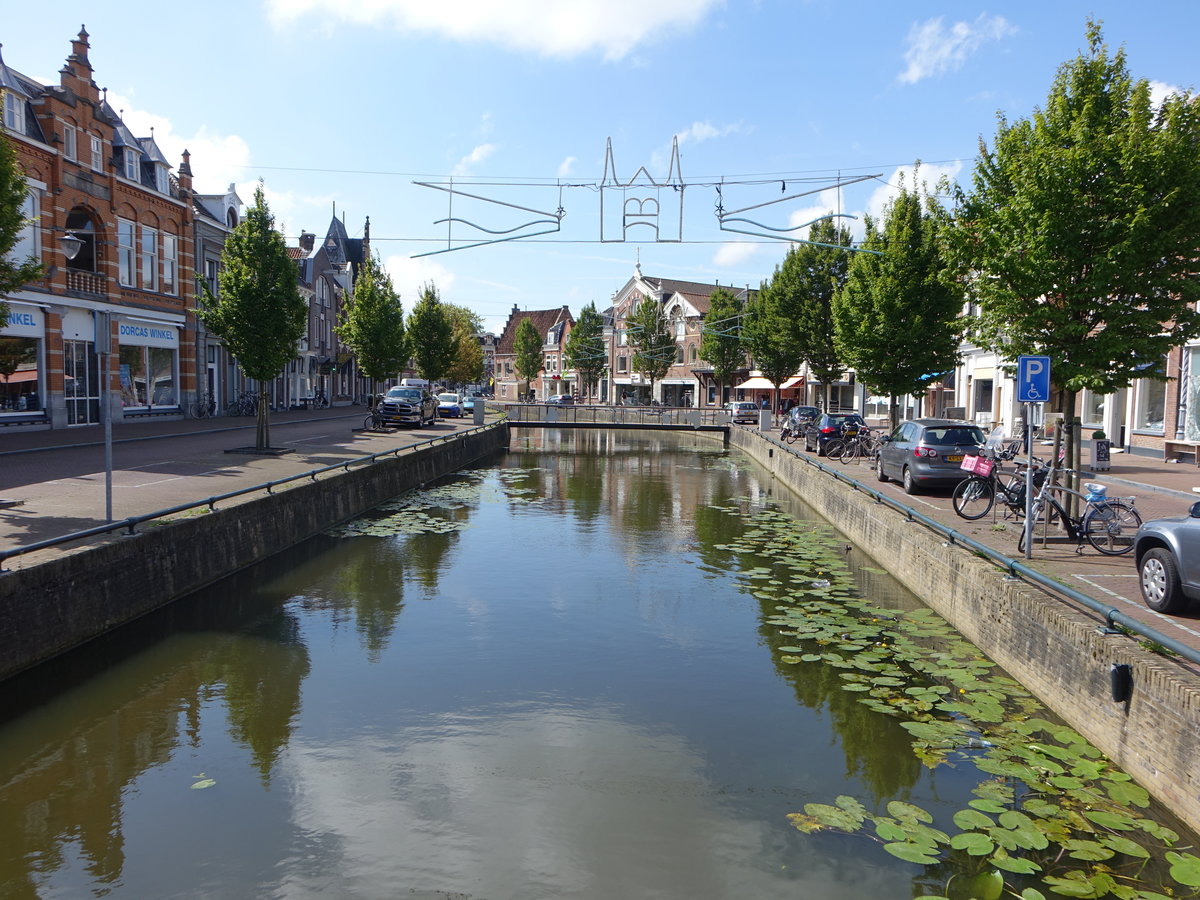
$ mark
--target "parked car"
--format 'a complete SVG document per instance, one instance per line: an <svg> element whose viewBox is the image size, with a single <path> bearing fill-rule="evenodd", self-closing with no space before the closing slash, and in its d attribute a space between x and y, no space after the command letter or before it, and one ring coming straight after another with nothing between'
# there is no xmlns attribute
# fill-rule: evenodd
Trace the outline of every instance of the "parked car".
<svg viewBox="0 0 1200 900"><path fill-rule="evenodd" d="M748 401L731 401L725 405L724 410L732 415L732 423L741 423L756 424L759 419L760 408L756 403Z"/></svg>
<svg viewBox="0 0 1200 900"><path fill-rule="evenodd" d="M786 413L791 421L798 424L805 421L811 421L816 419L821 415L820 408L813 406L794 406Z"/></svg>
<svg viewBox="0 0 1200 900"><path fill-rule="evenodd" d="M853 413L824 413L811 420L804 429L805 447L807 452L816 452L820 456L825 455L826 445L832 440L855 434L860 427L866 427L866 423L860 415Z"/></svg>
<svg viewBox="0 0 1200 900"><path fill-rule="evenodd" d="M906 493L913 494L931 486L953 486L970 474L960 466L967 453L976 454L985 445L987 437L979 426L957 420L922 418L902 422L890 435L885 437L876 461L877 479L883 483L893 478L901 482Z"/></svg>
<svg viewBox="0 0 1200 900"><path fill-rule="evenodd" d="M442 418L451 417L459 418L463 416L462 399L457 393L442 393L438 395L438 413Z"/></svg>
<svg viewBox="0 0 1200 900"><path fill-rule="evenodd" d="M483 403L482 399L475 396L469 396L462 400L461 406L464 414L472 414L477 403L482 405Z"/></svg>
<svg viewBox="0 0 1200 900"><path fill-rule="evenodd" d="M1200 500L1191 506L1188 515L1151 520L1141 524L1134 538L1134 556L1143 600L1150 609L1163 613L1179 613L1185 611L1192 601L1200 598Z"/></svg>
<svg viewBox="0 0 1200 900"><path fill-rule="evenodd" d="M438 401L427 391L419 387L397 386L390 389L377 400L377 409L386 423L414 423L420 426L438 421Z"/></svg>
<svg viewBox="0 0 1200 900"><path fill-rule="evenodd" d="M567 394L561 394L548 399L547 403L550 405L565 406L570 405L574 405L575 401L573 395Z"/></svg>

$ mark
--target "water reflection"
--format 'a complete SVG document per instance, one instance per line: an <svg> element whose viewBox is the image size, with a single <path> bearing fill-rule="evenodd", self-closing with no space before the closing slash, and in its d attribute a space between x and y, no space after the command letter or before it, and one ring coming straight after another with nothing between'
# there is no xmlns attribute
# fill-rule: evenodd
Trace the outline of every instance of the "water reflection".
<svg viewBox="0 0 1200 900"><path fill-rule="evenodd" d="M786 820L787 813L845 792L877 804L911 797L934 809L943 793L960 806L972 786L920 768L898 723L859 704L831 666L793 664L773 620L787 563L744 549L772 490L748 462L701 438L578 431L523 433L500 468L465 473L391 503L347 529L321 537L13 685L0 741L0 896L462 896L494 898L727 897L909 898L916 868L842 834L801 835ZM917 604L852 548L838 548L839 558L875 603L901 608ZM787 495L770 498L801 519L810 514Z"/></svg>

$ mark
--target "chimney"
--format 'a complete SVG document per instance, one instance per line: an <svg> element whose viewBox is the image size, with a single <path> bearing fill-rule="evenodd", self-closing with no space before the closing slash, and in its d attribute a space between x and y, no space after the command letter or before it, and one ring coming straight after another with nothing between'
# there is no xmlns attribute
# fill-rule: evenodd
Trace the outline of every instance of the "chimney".
<svg viewBox="0 0 1200 900"><path fill-rule="evenodd" d="M299 245L301 249L307 252L312 252L315 245L315 234L303 230L299 239Z"/></svg>

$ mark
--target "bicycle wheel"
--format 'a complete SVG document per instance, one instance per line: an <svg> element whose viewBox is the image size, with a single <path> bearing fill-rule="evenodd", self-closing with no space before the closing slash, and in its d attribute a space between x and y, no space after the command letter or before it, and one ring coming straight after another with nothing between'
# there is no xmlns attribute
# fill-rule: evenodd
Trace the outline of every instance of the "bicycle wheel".
<svg viewBox="0 0 1200 900"><path fill-rule="evenodd" d="M952 494L952 505L957 515L968 520L975 520L981 518L991 511L995 500L995 490L991 479L970 477L957 484Z"/></svg>
<svg viewBox="0 0 1200 900"><path fill-rule="evenodd" d="M854 438L843 443L843 447L840 454L835 458L843 464L847 464L857 460L859 453L859 444Z"/></svg>
<svg viewBox="0 0 1200 900"><path fill-rule="evenodd" d="M1121 501L1111 500L1105 503L1092 507L1084 517L1081 528L1088 542L1099 552L1106 555L1123 555L1132 549L1134 536L1142 521L1136 509Z"/></svg>
<svg viewBox="0 0 1200 900"><path fill-rule="evenodd" d="M840 460L842 455L846 449L846 445L843 440L835 439L828 442L825 446L824 451L827 458L834 460ZM820 455L820 448L818 445L818 455Z"/></svg>

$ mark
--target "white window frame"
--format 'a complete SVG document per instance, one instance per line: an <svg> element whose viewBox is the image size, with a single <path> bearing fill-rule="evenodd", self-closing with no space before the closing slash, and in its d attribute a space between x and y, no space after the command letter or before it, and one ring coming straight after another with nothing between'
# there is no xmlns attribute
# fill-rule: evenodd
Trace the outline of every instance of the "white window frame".
<svg viewBox="0 0 1200 900"><path fill-rule="evenodd" d="M169 294L175 294L177 289L176 282L176 277L178 258L178 238L174 234L164 233L162 237L162 292Z"/></svg>
<svg viewBox="0 0 1200 900"><path fill-rule="evenodd" d="M78 160L78 151L77 130L75 126L71 125L64 125L63 132L63 157L74 162Z"/></svg>
<svg viewBox="0 0 1200 900"><path fill-rule="evenodd" d="M159 259L158 230L142 225L138 249L139 267L141 287L145 290L158 290L158 265Z"/></svg>
<svg viewBox="0 0 1200 900"><path fill-rule="evenodd" d="M1163 434L1165 430L1166 404L1166 386L1165 382L1144 378L1137 381L1137 396L1134 419L1134 430L1141 433L1158 434ZM1152 393L1162 393L1162 420L1156 425L1142 422L1146 414L1147 402Z"/></svg>
<svg viewBox="0 0 1200 900"><path fill-rule="evenodd" d="M156 187L159 192L165 195L169 195L170 191L169 172L167 167L158 163L155 167Z"/></svg>
<svg viewBox="0 0 1200 900"><path fill-rule="evenodd" d="M131 221L118 218L117 238L118 274L119 285L132 287L136 286L136 273L135 269L136 255L136 224Z"/></svg>
<svg viewBox="0 0 1200 900"><path fill-rule="evenodd" d="M93 171L104 172L103 159L103 142L100 137L93 135L89 135L90 143L90 166Z"/></svg>
<svg viewBox="0 0 1200 900"><path fill-rule="evenodd" d="M139 182L139 155L134 149L126 147L124 150L124 157L123 172L126 178L132 181Z"/></svg>
<svg viewBox="0 0 1200 900"><path fill-rule="evenodd" d="M39 218L40 220L40 193L31 187L27 192L20 212L24 221L7 258L19 264L30 256L40 261L41 256Z"/></svg>
<svg viewBox="0 0 1200 900"><path fill-rule="evenodd" d="M25 99L11 91L4 91L4 126L19 134L25 134Z"/></svg>

